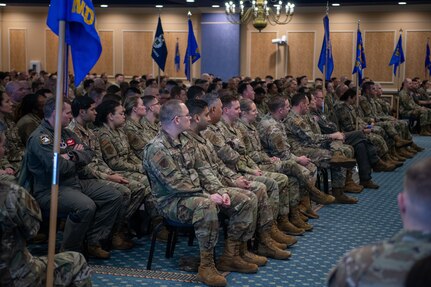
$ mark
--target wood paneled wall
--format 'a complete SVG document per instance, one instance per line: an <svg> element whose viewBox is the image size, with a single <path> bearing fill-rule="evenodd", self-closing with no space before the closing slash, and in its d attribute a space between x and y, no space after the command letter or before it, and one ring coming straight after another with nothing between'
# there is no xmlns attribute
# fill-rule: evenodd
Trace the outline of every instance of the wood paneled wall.
<svg viewBox="0 0 431 287"><path fill-rule="evenodd" d="M406 31L406 36L403 35L403 40L408 43L407 48L405 51L406 64L405 65L405 73L406 77L412 78L417 76L421 78L429 78L429 73L425 71L425 66L426 48L427 40L431 38L431 30L427 31Z"/></svg>
<svg viewBox="0 0 431 287"><path fill-rule="evenodd" d="M184 71L184 64L183 64L185 53L187 47L187 43L188 31L164 31L165 40L168 51L168 54L166 62L164 74L170 77L180 78L185 76ZM174 59L177 40L179 44L180 60L180 68L178 72L175 70ZM157 69L157 64L156 67Z"/></svg>
<svg viewBox="0 0 431 287"><path fill-rule="evenodd" d="M352 74L353 68L353 63L354 59L353 54L353 49L356 44L356 38L354 44L353 40L353 36L354 32L331 32L330 35L332 47L332 51L334 58L334 67L333 76L346 76L350 79Z"/></svg>
<svg viewBox="0 0 431 287"><path fill-rule="evenodd" d="M13 69L17 71L27 71L27 54L26 50L27 46L26 35L27 32L26 29L9 29L9 70Z"/></svg>
<svg viewBox="0 0 431 287"><path fill-rule="evenodd" d="M102 47L102 53L98 61L91 71L93 73L101 74L102 73L107 73L108 76L114 76L115 73L114 68L114 35L113 31L99 31L99 36L101 41Z"/></svg>
<svg viewBox="0 0 431 287"><path fill-rule="evenodd" d="M277 38L277 32L251 32L250 71L250 77L259 77L263 78L267 75L275 75L276 73L277 50L277 46L272 43L272 39Z"/></svg>
<svg viewBox="0 0 431 287"><path fill-rule="evenodd" d="M393 82L393 72L392 68L389 64L395 45L395 31L365 31L364 45L366 57L366 62L367 66L365 70L365 76L370 78L374 81L381 82Z"/></svg>
<svg viewBox="0 0 431 287"><path fill-rule="evenodd" d="M51 30L47 29L46 31L45 29L45 66L41 68L49 73L53 73L57 71L58 53L58 37ZM71 55L70 51L68 61L69 59L68 66L69 73L73 73L73 67Z"/></svg>
<svg viewBox="0 0 431 287"><path fill-rule="evenodd" d="M123 31L123 72L125 76L129 76L147 74L153 74L153 62L151 56L151 51L154 35L153 31Z"/></svg>
<svg viewBox="0 0 431 287"><path fill-rule="evenodd" d="M287 69L287 73L291 75L298 76L306 75L309 79L313 79L314 75L314 58L315 36L315 32L289 32L287 37L288 45Z"/></svg>

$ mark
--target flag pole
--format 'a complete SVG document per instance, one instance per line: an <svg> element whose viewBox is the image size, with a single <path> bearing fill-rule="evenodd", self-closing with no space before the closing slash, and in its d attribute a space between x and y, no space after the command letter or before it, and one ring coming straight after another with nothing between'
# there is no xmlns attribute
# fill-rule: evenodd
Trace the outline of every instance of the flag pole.
<svg viewBox="0 0 431 287"><path fill-rule="evenodd" d="M424 73L425 71L424 79L428 79L429 81L430 77L429 69L426 65L425 67L425 69ZM427 47L429 47L429 39L431 38L427 37Z"/></svg>
<svg viewBox="0 0 431 287"><path fill-rule="evenodd" d="M356 107L358 110L359 106L359 74L359 70L356 74ZM359 124L358 115L356 118L356 130L359 130ZM358 30L359 32L360 24L360 20L358 20ZM356 64L357 58L356 60L355 58L355 66ZM357 32L357 36L358 38L358 34ZM358 40L357 38L357 42L358 44ZM358 49L358 47L355 48Z"/></svg>
<svg viewBox="0 0 431 287"><path fill-rule="evenodd" d="M65 45L64 60L64 73L63 84L64 82L63 94L65 98L69 99L69 55L70 45Z"/></svg>
<svg viewBox="0 0 431 287"><path fill-rule="evenodd" d="M161 70L159 65L157 65L158 67L158 87L159 91L161 86L160 83ZM161 9L160 7L159 9L159 18L157 19L160 19Z"/></svg>
<svg viewBox="0 0 431 287"><path fill-rule="evenodd" d="M191 57L189 51L186 52L188 56L187 57L188 65L189 69L188 74L187 76L190 83L190 86L192 86L192 71L191 73L192 68ZM190 19L192 15L192 14L189 10L187 16L188 16L188 20L190 20ZM190 31L189 32L190 34Z"/></svg>
<svg viewBox="0 0 431 287"><path fill-rule="evenodd" d="M64 58L65 46L65 20L59 20L59 30L58 63L57 71L58 73L56 87L56 97L54 137L53 154L53 170L52 175L51 196L50 209L49 232L48 254L48 258L46 280L46 287L53 287L54 263L57 219L58 199L58 181L59 179L58 164L60 153L61 119L63 104L64 78L63 74L64 70L64 64L65 56Z"/></svg>

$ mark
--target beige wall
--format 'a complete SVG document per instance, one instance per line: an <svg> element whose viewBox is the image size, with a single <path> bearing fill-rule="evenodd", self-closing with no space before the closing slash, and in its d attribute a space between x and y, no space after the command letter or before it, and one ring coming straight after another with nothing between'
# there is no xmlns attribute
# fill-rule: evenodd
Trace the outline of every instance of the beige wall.
<svg viewBox="0 0 431 287"><path fill-rule="evenodd" d="M431 37L431 5L418 6L379 6L368 8L341 7L330 11L330 25L335 65L334 76L351 75L355 50L357 21L360 20L368 66L364 75L372 76L374 80L382 82L386 88L396 88L397 80L388 64L394 47L399 35L399 28L403 29L404 50L407 62L401 67L401 78L416 76L424 77L423 60L425 56L425 47L426 37ZM277 77L291 74L296 76L305 74L311 79L322 76L317 67L323 36L323 28L322 21L324 8L305 8L297 10L292 22L287 25L269 26L260 34L250 25L243 25L241 29L241 75L262 76L270 73ZM108 9L96 9L97 19L97 27L101 32L104 54L94 70L99 73L106 72L110 75L117 73L148 73L157 74L157 66L150 59L152 41L157 23L157 12L153 9L110 8ZM56 38L50 36L45 24L47 9L39 7L0 7L0 70L8 70L14 68L22 69L23 64L29 64L30 60L40 60L43 69L54 69L56 60ZM174 57L175 38L179 39L182 59L186 48L187 18L185 10L165 9L162 15L163 26L168 43L168 62ZM200 43L200 11L194 11L192 18L197 39ZM276 46L270 41L273 36L279 38L283 35L287 36L288 46ZM200 74L200 62L196 62L192 70L194 78ZM167 74L174 77L184 77L182 71L178 73L169 68ZM142 44L132 40L134 35L142 40Z"/></svg>

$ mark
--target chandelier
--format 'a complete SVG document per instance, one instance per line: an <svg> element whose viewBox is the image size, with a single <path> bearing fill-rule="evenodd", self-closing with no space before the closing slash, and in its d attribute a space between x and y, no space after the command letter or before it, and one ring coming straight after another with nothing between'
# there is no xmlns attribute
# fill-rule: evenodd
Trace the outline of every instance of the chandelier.
<svg viewBox="0 0 431 287"><path fill-rule="evenodd" d="M259 32L266 27L268 22L272 25L280 24L281 25L288 24L292 20L295 6L293 3L288 2L284 4L283 1L261 0L240 0L238 6L232 1L225 2L226 14L228 21L235 24L248 23L252 21L253 25ZM245 7L244 2L252 3L250 7ZM271 3L275 3L271 7ZM239 21L237 16L239 13Z"/></svg>

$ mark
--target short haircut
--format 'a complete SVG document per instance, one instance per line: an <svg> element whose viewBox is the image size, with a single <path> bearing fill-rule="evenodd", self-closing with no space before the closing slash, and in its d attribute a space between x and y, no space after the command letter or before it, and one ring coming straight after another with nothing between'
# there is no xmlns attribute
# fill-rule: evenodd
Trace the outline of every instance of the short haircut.
<svg viewBox="0 0 431 287"><path fill-rule="evenodd" d="M202 99L203 100L206 102L209 108L213 107L215 104L215 103L219 101L219 95L216 93L206 93Z"/></svg>
<svg viewBox="0 0 431 287"><path fill-rule="evenodd" d="M258 87L254 89L255 94L258 95L266 94L266 93L265 89L261 87Z"/></svg>
<svg viewBox="0 0 431 287"><path fill-rule="evenodd" d="M94 84L94 80L92 79L87 79L85 80L84 80L83 84L83 88L86 89L90 87Z"/></svg>
<svg viewBox="0 0 431 287"><path fill-rule="evenodd" d="M121 90L118 86L114 85L112 85L108 87L107 90L106 90L108 94L114 94L120 92Z"/></svg>
<svg viewBox="0 0 431 287"><path fill-rule="evenodd" d="M368 92L374 84L374 82L370 81L366 82L363 83L361 89L362 87L362 94L364 94Z"/></svg>
<svg viewBox="0 0 431 287"><path fill-rule="evenodd" d="M45 103L43 110L44 114L44 118L46 119L50 118L55 110L56 106L56 97L54 96L50 97L48 97ZM63 108L65 103L70 105L70 103L67 99L63 99Z"/></svg>
<svg viewBox="0 0 431 287"><path fill-rule="evenodd" d="M102 102L107 101L118 101L116 102L121 103L122 99L122 97L120 95L116 94L108 94L110 93L107 94L103 97Z"/></svg>
<svg viewBox="0 0 431 287"><path fill-rule="evenodd" d="M248 99L241 99L240 102L240 108L242 112L247 112L251 110L251 107L254 102L252 100Z"/></svg>
<svg viewBox="0 0 431 287"><path fill-rule="evenodd" d="M238 91L237 89L238 94L242 95L244 92L245 91L247 90L247 85L248 87L249 83L243 83L245 82L241 83L238 87Z"/></svg>
<svg viewBox="0 0 431 287"><path fill-rule="evenodd" d="M269 111L273 113L274 112L275 112L281 108L284 108L286 104L286 99L282 97L278 96L276 96L270 98L267 104Z"/></svg>
<svg viewBox="0 0 431 287"><path fill-rule="evenodd" d="M143 101L145 107L148 108L149 108L152 103L157 100L156 97L155 97L151 95L147 95L142 97L141 97Z"/></svg>
<svg viewBox="0 0 431 287"><path fill-rule="evenodd" d="M79 96L74 99L71 106L72 110L72 114L75 119L79 114L79 112L81 109L86 110L93 104L96 102L90 97L88 96Z"/></svg>
<svg viewBox="0 0 431 287"><path fill-rule="evenodd" d="M204 101L199 99L193 99L191 100L187 100L186 103L185 103L189 111L190 116L199 115L206 109L204 108L208 108L208 104Z"/></svg>
<svg viewBox="0 0 431 287"><path fill-rule="evenodd" d="M419 209L427 209L431 214L431 158L427 158L422 160L415 164L406 171L404 183L406 193L409 195L409 198L413 199L416 205L422 205L423 208ZM431 220L429 223L431 224Z"/></svg>
<svg viewBox="0 0 431 287"><path fill-rule="evenodd" d="M103 101L96 109L97 113L95 123L96 126L101 126L104 124L102 123L107 123L107 116L112 113L113 115L115 112L116 107L122 105L118 102L114 100L106 100L108 101Z"/></svg>
<svg viewBox="0 0 431 287"><path fill-rule="evenodd" d="M291 105L293 106L297 106L302 102L306 101L306 94L304 93L298 93L294 95L291 100Z"/></svg>
<svg viewBox="0 0 431 287"><path fill-rule="evenodd" d="M35 94L45 96L50 93L52 94L52 91L49 89L44 88L37 90L35 93Z"/></svg>
<svg viewBox="0 0 431 287"><path fill-rule="evenodd" d="M119 73L117 74L115 74L115 78L119 77L120 76L125 76L123 74Z"/></svg>
<svg viewBox="0 0 431 287"><path fill-rule="evenodd" d="M237 96L232 94L231 94L228 93L221 96L220 99L222 103L222 107L225 108L230 108L232 104L232 102L237 101L239 100Z"/></svg>
<svg viewBox="0 0 431 287"><path fill-rule="evenodd" d="M342 101L346 101L350 98L352 98L357 95L356 90L354 89L349 89L345 91L343 95L341 95L340 100Z"/></svg>
<svg viewBox="0 0 431 287"><path fill-rule="evenodd" d="M200 96L205 93L204 89L201 87L194 85L189 88L187 92L187 98L190 99L194 99L199 96Z"/></svg>
<svg viewBox="0 0 431 287"><path fill-rule="evenodd" d="M169 123L172 119L173 117L178 116L181 112L181 105L182 101L173 99L168 101L162 106L160 111L159 118L161 124L165 124Z"/></svg>
<svg viewBox="0 0 431 287"><path fill-rule="evenodd" d="M96 88L98 87L94 88L94 87L89 91L88 96L90 97L95 101L102 96L105 91L105 90L101 88Z"/></svg>
<svg viewBox="0 0 431 287"><path fill-rule="evenodd" d="M134 87L131 87L127 88L127 89L125 93L125 97L135 96L137 93L137 95L141 95L141 91L138 88Z"/></svg>
<svg viewBox="0 0 431 287"><path fill-rule="evenodd" d="M174 99L175 97L180 95L182 90L184 90L184 89L177 85L178 86L173 86L170 93L171 98Z"/></svg>

